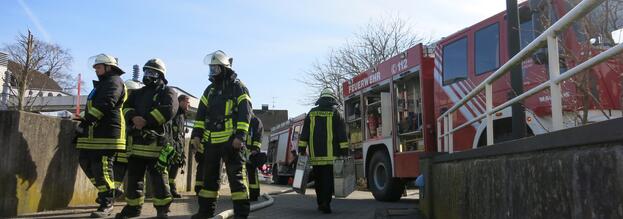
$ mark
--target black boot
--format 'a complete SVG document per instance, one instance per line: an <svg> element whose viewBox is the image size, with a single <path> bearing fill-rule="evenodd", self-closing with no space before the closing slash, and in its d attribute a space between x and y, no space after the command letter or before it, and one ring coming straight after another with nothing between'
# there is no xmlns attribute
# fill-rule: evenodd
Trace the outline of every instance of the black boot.
<svg viewBox="0 0 623 219"><path fill-rule="evenodd" d="M327 214L331 214L332 212L330 205L321 205L318 207L318 211L319 209L322 213Z"/></svg>
<svg viewBox="0 0 623 219"><path fill-rule="evenodd" d="M169 205L165 206L156 206L157 214L156 218L159 219L164 219L168 218L168 213L170 212L169 207Z"/></svg>
<svg viewBox="0 0 623 219"><path fill-rule="evenodd" d="M113 192L114 191L110 190L109 191L103 192L98 193L98 197L96 201L99 205L98 209L89 216L92 218L99 218L108 217L112 213L113 207Z"/></svg>
<svg viewBox="0 0 623 219"><path fill-rule="evenodd" d="M175 184L168 184L170 185L170 189L172 197L175 198L181 198L181 195L177 192Z"/></svg>
<svg viewBox="0 0 623 219"><path fill-rule="evenodd" d="M211 218L214 216L214 212L216 205L216 199L212 198L208 198L198 197L199 211L190 218L195 219L204 219Z"/></svg>
<svg viewBox="0 0 623 219"><path fill-rule="evenodd" d="M141 212L141 207L139 206L128 206L126 205L122 210L120 213L116 214L115 219L123 219L132 218L140 216Z"/></svg>
<svg viewBox="0 0 623 219"><path fill-rule="evenodd" d="M118 200L123 200L124 193L123 190L122 190L118 188L116 188L114 192L116 193L114 194L115 200L120 201Z"/></svg>
<svg viewBox="0 0 623 219"><path fill-rule="evenodd" d="M102 218L110 216L113 210L113 206L112 203L108 205L106 204L100 204L100 205L96 211L91 213L90 217L93 218Z"/></svg>

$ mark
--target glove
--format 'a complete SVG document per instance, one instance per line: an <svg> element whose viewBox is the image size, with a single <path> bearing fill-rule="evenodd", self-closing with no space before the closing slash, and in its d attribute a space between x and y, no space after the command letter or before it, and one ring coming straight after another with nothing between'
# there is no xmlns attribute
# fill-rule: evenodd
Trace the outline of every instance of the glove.
<svg viewBox="0 0 623 219"><path fill-rule="evenodd" d="M243 141L240 139L236 137L236 139L235 137L232 143L232 146L233 148L238 150L243 148L244 146Z"/></svg>
<svg viewBox="0 0 623 219"><path fill-rule="evenodd" d="M168 167L170 162L175 155L176 153L174 149L171 144L167 144L160 152L160 154L156 163L155 167L158 172L163 173L167 170Z"/></svg>

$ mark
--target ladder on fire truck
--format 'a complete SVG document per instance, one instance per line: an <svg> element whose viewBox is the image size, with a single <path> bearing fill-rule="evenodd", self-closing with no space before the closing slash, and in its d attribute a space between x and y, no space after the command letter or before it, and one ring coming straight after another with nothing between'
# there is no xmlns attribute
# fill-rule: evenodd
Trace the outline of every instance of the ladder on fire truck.
<svg viewBox="0 0 623 219"><path fill-rule="evenodd" d="M546 30L539 36L487 78L468 94L453 106L437 118L437 133L439 133L437 140L437 151L454 153L453 138L453 133L473 123L486 119L486 145L492 145L494 141L493 126L493 115L517 102L548 88L550 89L553 132L563 128L563 115L561 87L561 82L577 74L585 71L602 62L623 52L623 42L617 45L568 70L561 75L560 70L558 40L557 34L569 27L572 23L584 17L594 9L607 0L584 0L576 6ZM493 95L492 84L498 79L509 72L512 66L519 64L537 50L547 43L548 58L549 80L544 82L520 95L493 108ZM457 110L485 89L486 112L456 127L453 127L453 115Z"/></svg>

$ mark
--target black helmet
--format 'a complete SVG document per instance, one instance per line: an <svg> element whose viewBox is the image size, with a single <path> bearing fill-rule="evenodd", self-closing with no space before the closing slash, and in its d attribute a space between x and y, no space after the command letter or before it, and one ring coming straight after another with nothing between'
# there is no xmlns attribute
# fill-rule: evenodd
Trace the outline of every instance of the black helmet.
<svg viewBox="0 0 623 219"><path fill-rule="evenodd" d="M146 62L143 68L143 71L146 71L153 70L160 73L165 84L169 83L168 82L166 79L165 74L166 76L166 66L164 62L161 59L157 58L153 58L155 59L151 59Z"/></svg>

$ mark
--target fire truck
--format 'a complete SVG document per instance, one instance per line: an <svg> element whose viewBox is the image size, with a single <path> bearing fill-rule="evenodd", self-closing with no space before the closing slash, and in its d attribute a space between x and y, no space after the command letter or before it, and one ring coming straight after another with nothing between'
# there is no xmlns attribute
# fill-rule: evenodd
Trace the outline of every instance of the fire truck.
<svg viewBox="0 0 623 219"><path fill-rule="evenodd" d="M294 176L295 168L294 164L296 157L290 152L297 149L299 135L301 132L306 114L302 114L295 117L272 128L269 140L269 144L267 154L267 162L272 171L272 178L274 183L283 185L288 184L289 178Z"/></svg>
<svg viewBox="0 0 623 219"><path fill-rule="evenodd" d="M378 201L398 201L404 191L405 183L419 176L419 156L427 152L439 152L436 139L439 134L436 119L460 100L508 60L506 13L502 12L446 37L431 45L418 44L343 83L344 110L349 136L350 147L355 150L355 158L361 161L361 168L369 189ZM567 128L583 123L590 123L621 116L621 80L618 72L623 72L623 66L620 61L610 60L592 68L582 76L562 84L564 123ZM565 0L529 1L519 4L520 32L521 49L534 40L551 23L562 16L575 5ZM611 40L603 39L604 34L620 28L620 24L598 33L586 34L579 22L560 34L561 59L561 72L586 58L614 45ZM528 136L550 132L552 120L550 109L549 92L540 92L524 100ZM530 59L524 60L521 67L523 73L524 91L548 80L547 62L547 50L537 50ZM454 133L454 151L469 150L486 145L486 123L476 122ZM485 96L481 95L472 99L455 113L453 123L459 125L485 113ZM511 107L494 114L494 142L500 142L508 139L511 133ZM510 86L510 76L506 75L493 83L493 105L499 105L514 96ZM607 10L602 4L588 16L598 17Z"/></svg>

